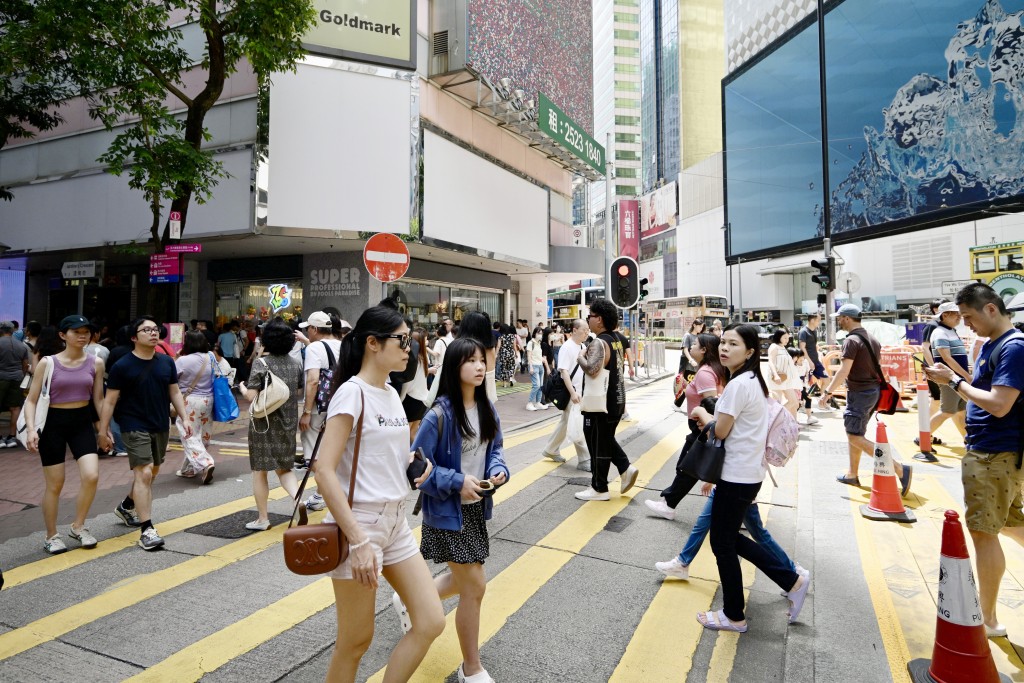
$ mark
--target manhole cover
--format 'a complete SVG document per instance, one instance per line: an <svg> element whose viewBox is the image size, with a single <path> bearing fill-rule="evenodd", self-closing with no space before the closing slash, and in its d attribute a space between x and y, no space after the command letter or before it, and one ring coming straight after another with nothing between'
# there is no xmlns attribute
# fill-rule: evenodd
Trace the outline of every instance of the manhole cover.
<svg viewBox="0 0 1024 683"><path fill-rule="evenodd" d="M246 523L253 521L257 518L257 513L252 510L243 510L184 530L185 532L200 535L225 539L238 539L256 533L245 528ZM288 522L289 517L283 514L269 513L268 517L272 526Z"/></svg>
<svg viewBox="0 0 1024 683"><path fill-rule="evenodd" d="M634 520L618 516L616 516L609 519L609 520L604 528L604 530L618 533L633 523Z"/></svg>

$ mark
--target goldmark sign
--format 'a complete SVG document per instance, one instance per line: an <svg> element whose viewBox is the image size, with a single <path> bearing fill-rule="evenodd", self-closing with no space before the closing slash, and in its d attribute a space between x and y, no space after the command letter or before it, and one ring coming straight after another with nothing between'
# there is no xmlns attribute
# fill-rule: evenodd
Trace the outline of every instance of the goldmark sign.
<svg viewBox="0 0 1024 683"><path fill-rule="evenodd" d="M311 53L407 69L416 69L415 39L416 35L416 0L314 0L316 23L303 39L304 47Z"/></svg>

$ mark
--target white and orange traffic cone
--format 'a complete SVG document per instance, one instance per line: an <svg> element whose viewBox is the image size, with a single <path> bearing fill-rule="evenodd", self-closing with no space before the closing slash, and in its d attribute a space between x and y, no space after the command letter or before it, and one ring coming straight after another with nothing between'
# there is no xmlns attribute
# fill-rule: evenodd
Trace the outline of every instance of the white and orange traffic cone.
<svg viewBox="0 0 1024 683"><path fill-rule="evenodd" d="M935 455L932 448L930 423L931 419L930 414L931 410L930 405L931 398L927 382L922 381L917 384L917 403L919 430L919 437L918 444L921 451L912 458L925 462L934 463L940 461Z"/></svg>
<svg viewBox="0 0 1024 683"><path fill-rule="evenodd" d="M916 516L905 508L902 502L899 483L895 474L885 426L883 422L877 421L872 488L869 504L860 506L860 511L863 517L876 521L916 522Z"/></svg>
<svg viewBox="0 0 1024 683"><path fill-rule="evenodd" d="M936 630L932 659L915 659L908 664L908 670L914 683L1009 683L1010 679L997 671L987 638L976 585L963 531L957 512L946 510L943 528L940 560Z"/></svg>

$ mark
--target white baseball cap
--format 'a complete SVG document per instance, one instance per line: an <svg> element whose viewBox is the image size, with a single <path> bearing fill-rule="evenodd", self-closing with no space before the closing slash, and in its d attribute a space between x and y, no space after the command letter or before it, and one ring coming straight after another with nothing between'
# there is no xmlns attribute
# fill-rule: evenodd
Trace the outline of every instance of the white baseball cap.
<svg viewBox="0 0 1024 683"><path fill-rule="evenodd" d="M954 312L958 314L960 313L958 305L952 302L946 302L941 304L934 317L934 320L940 320L945 313Z"/></svg>
<svg viewBox="0 0 1024 683"><path fill-rule="evenodd" d="M331 328L331 320L329 315L322 311L316 311L309 316L307 320L299 324L300 328L304 329L310 326L318 328Z"/></svg>

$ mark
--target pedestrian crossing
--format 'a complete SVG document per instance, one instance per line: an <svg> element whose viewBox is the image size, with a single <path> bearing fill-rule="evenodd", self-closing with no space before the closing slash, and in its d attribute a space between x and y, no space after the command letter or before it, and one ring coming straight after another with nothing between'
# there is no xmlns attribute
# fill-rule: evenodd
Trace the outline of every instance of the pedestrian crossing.
<svg viewBox="0 0 1024 683"><path fill-rule="evenodd" d="M629 392L630 421L620 424L619 437L641 474L634 489L608 502L580 503L571 497L581 486L571 444L561 452L570 462L563 466L539 456L554 424L540 424L508 436L504 443L514 476L497 493L480 638L486 666L499 681L550 680L559 647L552 639L577 642L563 633L549 634L544 616L566 611L581 630L619 625L620 638L600 645L610 651L594 658L592 668L559 670L557 681L737 681L737 666L754 656L778 658L765 667L786 667L785 641L829 637L814 608L815 587L800 625L786 629L778 589L743 562L745 586L749 590L752 634L707 633L693 616L720 604L717 568L709 545L696 556L688 581L661 581L651 564L677 553L703 500L687 498L679 509L681 523L648 518L641 503L666 485L686 430L685 417L672 412L667 381ZM97 581L97 591L79 600L52 593L64 575L86 581L90 568L135 562L136 531L103 539L95 550L70 552L5 569L6 585L0 595L0 681L41 680L31 666L56 646L79 649L83 634L101 635L117 618L135 618L151 604L154 620L167 608L207 613L219 600L232 604L230 624L200 624L163 650L157 638L145 659L117 658L117 668L80 670L78 680L184 681L209 680L322 680L333 642L334 596L329 578L293 576L282 566L280 548L284 526L193 551L158 552L160 566L109 585ZM804 524L792 507L812 507L811 496L849 496L847 517L866 589L863 599L877 624L881 656L894 682L907 680L906 661L931 654L942 510L962 508L946 480L918 471L909 504L920 520L916 526L863 521L857 508L868 500L868 490L810 490L810 461L799 458L779 476L782 489L763 488L759 499L768 528L776 533L776 519ZM553 600L552 587L576 576L630 577L629 595L641 595L630 616L592 612L594 605L583 599L588 586ZM389 606L390 590L384 583L377 597L377 635L360 671L359 680L382 681L387 655L401 635ZM452 606L446 604L448 624L412 680L449 681L461 661ZM159 522L169 549L192 527L254 506L250 496ZM1024 556L1008 552L1007 586L1000 597L1008 602L1000 616L1012 632L1023 633ZM296 637L308 638L311 626L318 639L301 661L274 662L274 653L294 653ZM1012 645L996 651L999 670L1019 674L1024 666ZM536 648L535 670L510 672L502 660L529 661ZM17 613L34 597L46 605L34 619ZM232 594L204 589L211 576L238 588ZM271 501L283 501L287 496L281 488L271 490ZM135 674L109 677L127 663ZM829 572L828 562L819 559L812 572ZM620 533L610 530L613 522L628 524ZM48 594L33 594L42 585Z"/></svg>

